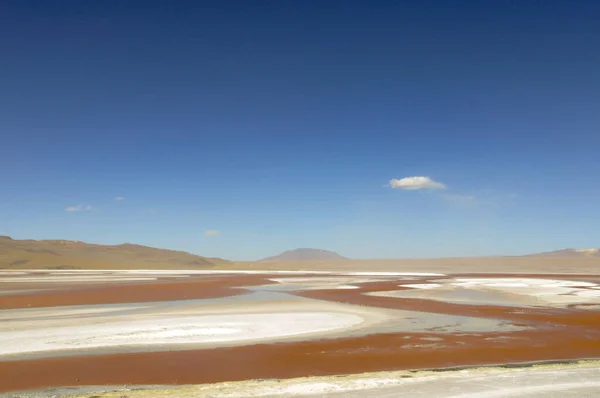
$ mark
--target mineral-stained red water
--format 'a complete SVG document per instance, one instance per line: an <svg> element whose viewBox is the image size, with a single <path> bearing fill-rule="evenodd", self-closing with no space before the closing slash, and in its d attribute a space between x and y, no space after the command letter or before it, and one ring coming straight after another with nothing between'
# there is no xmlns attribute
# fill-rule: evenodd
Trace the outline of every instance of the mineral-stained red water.
<svg viewBox="0 0 600 398"><path fill-rule="evenodd" d="M423 333L389 333L355 337L195 350L64 357L0 362L0 392L63 386L159 384L193 384L261 378L280 378L357 373L375 371L449 367L454 366L600 357L600 311L566 308L525 308L452 304L437 301L368 296L361 294L368 291L397 290L399 283L415 283L415 280L405 281L401 277L391 282L364 283L359 290L320 290L295 292L304 297L370 306L499 319L511 324L526 325L531 328L515 332L443 333L433 330ZM35 294L20 294L0 296L0 308L20 308L46 306L172 300L228 296L244 292L235 287L263 284L267 276L232 276L192 277L188 279L96 285ZM538 278L598 281L599 277L588 277L529 275ZM423 277L422 281L437 279Z"/></svg>
<svg viewBox="0 0 600 398"><path fill-rule="evenodd" d="M178 300L212 298L231 296L246 293L243 289L235 288L239 286L249 286L269 283L264 276L244 275L234 275L230 276L206 276L182 279L132 282L133 281L122 281L106 283L80 284L68 284L57 286L53 285L52 290L34 293L7 295L0 296L0 309L10 309L78 305L131 303ZM46 284L28 284L19 287L32 289L49 286ZM6 285L13 289L16 284L0 284L0 290L4 289Z"/></svg>

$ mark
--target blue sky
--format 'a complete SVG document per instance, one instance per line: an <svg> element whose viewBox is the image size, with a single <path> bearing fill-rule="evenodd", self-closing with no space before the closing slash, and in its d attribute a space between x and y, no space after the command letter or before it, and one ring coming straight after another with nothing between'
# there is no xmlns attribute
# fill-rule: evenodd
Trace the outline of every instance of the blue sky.
<svg viewBox="0 0 600 398"><path fill-rule="evenodd" d="M0 233L21 239L70 239L109 244L130 242L234 259L256 259L297 247L318 247L359 258L463 256L525 253L569 247L600 247L600 155L600 4L595 1L406 1L384 2L358 1L178 1L21 1L0 1ZM401 180L421 176L431 180Z"/></svg>

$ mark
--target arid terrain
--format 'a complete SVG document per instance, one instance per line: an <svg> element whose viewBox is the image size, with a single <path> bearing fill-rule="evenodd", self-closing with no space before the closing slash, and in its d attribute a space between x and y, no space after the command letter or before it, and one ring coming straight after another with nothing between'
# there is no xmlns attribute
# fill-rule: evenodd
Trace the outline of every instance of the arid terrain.
<svg viewBox="0 0 600 398"><path fill-rule="evenodd" d="M0 269L130 269L143 268L152 269L211 268L228 262L222 259L204 257L180 251L154 248L135 244L107 245L92 244L78 241L60 240L16 240L6 236L0 236Z"/></svg>
<svg viewBox="0 0 600 398"><path fill-rule="evenodd" d="M83 396L159 396L157 390L168 396L197 396L202 390L206 396L328 396L337 393L377 396L410 391L409 380L421 382L426 390L462 380L450 376L439 381L429 373L408 371L469 366L476 375L489 377L492 385L505 369L480 370L482 366L524 362L573 361L526 377L515 371L504 376L516 378L514 383L534 383L535 391L547 391L555 377L586 377L587 384L569 382L551 391L599 387L597 364L576 362L600 357L600 275L587 274L494 274L363 271L133 270L111 271L61 270L4 270L0 274L0 392L22 397L79 394ZM261 379L291 379L278 385L252 382ZM345 379L327 379L335 375L356 375ZM173 389L174 385L186 386L183 390Z"/></svg>
<svg viewBox="0 0 600 398"><path fill-rule="evenodd" d="M502 380L510 379L522 396L565 396L568 392L600 394L600 366L592 360L600 357L600 260L589 251L571 255L407 260L298 260L247 262L233 262L135 245L102 246L70 241L18 241L2 237L0 249L0 373L0 397L89 396L99 397L210 396L236 397L259 396L434 396L509 396L513 393ZM518 368L502 368L507 364L523 364ZM302 250L301 258L313 252Z"/></svg>
<svg viewBox="0 0 600 398"><path fill-rule="evenodd" d="M218 269L225 270L309 270L426 272L465 273L593 273L600 273L600 257L597 251L570 249L524 256L501 256L479 257L410 259L348 259L336 253L313 249L299 249L287 252L259 261L229 261L225 259L201 256L179 251L155 248L133 244L109 245L101 245L75 241L59 240L16 240L6 236L0 236L0 269L42 269L133 270L137 269L178 270Z"/></svg>

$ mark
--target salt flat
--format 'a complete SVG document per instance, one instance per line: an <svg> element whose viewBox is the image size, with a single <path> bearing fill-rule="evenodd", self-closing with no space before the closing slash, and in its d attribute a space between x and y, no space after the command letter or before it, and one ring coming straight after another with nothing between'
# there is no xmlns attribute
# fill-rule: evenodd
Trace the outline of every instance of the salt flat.
<svg viewBox="0 0 600 398"><path fill-rule="evenodd" d="M549 306L562 307L573 304L593 304L600 303L600 293L598 284L589 282L573 280L559 280L532 278L456 278L450 279L433 280L437 283L419 284L403 284L398 286L406 289L367 293L369 295L383 297L412 298L427 299L462 304L525 306Z"/></svg>
<svg viewBox="0 0 600 398"><path fill-rule="evenodd" d="M222 315L209 315L193 317L168 317L145 319L132 319L122 322L112 322L77 325L31 330L4 331L0 337L0 356L10 356L16 354L71 350L84 350L92 348L146 346L189 343L247 342L292 336L312 334L347 328L361 323L363 318L350 314L326 312L284 312L277 313Z"/></svg>
<svg viewBox="0 0 600 398"><path fill-rule="evenodd" d="M100 352L127 352L165 349L169 346L188 347L250 344L262 341L279 341L291 338L361 335L383 331L392 332L415 332L435 328L442 332L513 331L523 329L497 320L399 310L372 308L304 298L282 293L262 291L258 286L255 292L227 298L133 304L70 306L9 310L0 311L0 358L12 359L25 357Z"/></svg>
<svg viewBox="0 0 600 398"><path fill-rule="evenodd" d="M499 381L514 379L518 385L521 373L504 370L432 373L361 373L377 371L527 361L600 357L597 310L600 303L599 277L556 275L446 275L438 273L370 271L298 271L230 270L222 272L177 270L173 271L137 270L132 271L22 270L0 274L0 304L8 305L0 313L0 374L5 375L0 391L19 391L52 387L125 384L156 385L209 383L186 391L169 390L172 397L214 387L211 382L273 378L293 378L271 384L245 380L230 391L219 385L220 392L232 397L271 396L394 396L401 394L418 397L421 390L433 397L449 388L468 397L493 396L462 383L462 379L509 394L515 394ZM586 389L598 387L594 378L586 384L567 380L550 385L547 380L561 380L563 372L573 372L573 380L589 370L560 368L560 373L526 384L536 377L524 377L519 392L548 394L570 388L586 394ZM311 374L324 376L319 378L296 379ZM353 376L326 377L332 374Z"/></svg>

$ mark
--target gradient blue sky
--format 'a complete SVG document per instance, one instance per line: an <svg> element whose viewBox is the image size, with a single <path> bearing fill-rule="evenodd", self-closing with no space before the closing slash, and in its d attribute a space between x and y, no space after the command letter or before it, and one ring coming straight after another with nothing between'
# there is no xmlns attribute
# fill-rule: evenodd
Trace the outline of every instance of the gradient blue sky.
<svg viewBox="0 0 600 398"><path fill-rule="evenodd" d="M110 1L13 1L0 2L0 233L21 239L61 238L109 244L130 242L234 259L256 259L298 246L331 249L349 257L421 257L517 254L570 247L600 247L600 1ZM445 189L404 190L388 186L389 180L422 175L445 185ZM204 236L207 230L221 231L218 236Z"/></svg>

